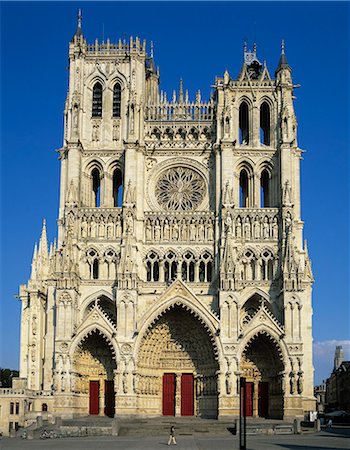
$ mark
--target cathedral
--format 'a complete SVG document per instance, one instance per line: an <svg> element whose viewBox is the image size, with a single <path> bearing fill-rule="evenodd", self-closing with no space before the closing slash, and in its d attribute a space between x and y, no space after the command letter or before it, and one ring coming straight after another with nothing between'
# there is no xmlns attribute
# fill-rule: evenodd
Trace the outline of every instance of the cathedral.
<svg viewBox="0 0 350 450"><path fill-rule="evenodd" d="M23 424L30 415L46 413L67 418L86 415L129 416L190 416L227 418L239 416L239 379L246 380L246 415L269 418L294 418L314 409L312 349L312 272L303 230L300 207L300 163L302 152L297 143L297 123L294 110L292 71L282 45L279 63L273 75L259 60L255 43L251 50L244 44L242 64L234 78L226 71L215 79L211 99L204 101L199 90L191 100L182 82L169 98L160 88L160 76L152 49L139 39L86 43L79 15L77 29L69 45L69 85L64 111L63 147L58 150L60 165L60 194L57 241L48 246L45 221L38 246L34 249L30 280L20 287L21 317L20 375L6 394L1 390L0 401L10 401L10 421Z"/></svg>

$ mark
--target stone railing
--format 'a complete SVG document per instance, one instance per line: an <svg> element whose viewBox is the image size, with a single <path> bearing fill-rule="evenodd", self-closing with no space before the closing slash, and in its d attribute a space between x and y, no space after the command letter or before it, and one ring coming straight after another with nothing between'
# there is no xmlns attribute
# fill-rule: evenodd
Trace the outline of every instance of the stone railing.
<svg viewBox="0 0 350 450"><path fill-rule="evenodd" d="M175 103L165 102L157 105L148 105L145 109L145 119L149 121L212 121L214 117L214 108L212 104L203 102L199 103L191 102Z"/></svg>
<svg viewBox="0 0 350 450"><path fill-rule="evenodd" d="M239 208L234 210L229 218L226 218L225 227L230 229L232 236L239 240L251 241L258 240L278 240L279 230L279 212L278 208L262 208L258 209L248 208Z"/></svg>
<svg viewBox="0 0 350 450"><path fill-rule="evenodd" d="M155 213L151 212L145 213L145 239L147 243L187 242L194 242L198 243L213 242L214 238L214 214L211 212L192 212L173 212Z"/></svg>
<svg viewBox="0 0 350 450"><path fill-rule="evenodd" d="M146 54L146 41L141 42L139 38L132 39L132 36L128 42L119 40L119 43L111 43L109 39L105 42L99 43L97 39L94 44L87 44L86 47L87 54L113 54L111 55L119 54L123 56L127 53L133 52L138 52Z"/></svg>

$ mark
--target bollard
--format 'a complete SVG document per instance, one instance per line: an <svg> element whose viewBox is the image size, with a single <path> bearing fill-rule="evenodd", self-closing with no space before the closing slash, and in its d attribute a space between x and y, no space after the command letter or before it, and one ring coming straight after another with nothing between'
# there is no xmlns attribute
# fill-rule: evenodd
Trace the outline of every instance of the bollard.
<svg viewBox="0 0 350 450"><path fill-rule="evenodd" d="M320 432L321 430L321 423L320 419L316 419L314 422L314 426L315 432Z"/></svg>
<svg viewBox="0 0 350 450"><path fill-rule="evenodd" d="M117 418L114 418L113 422L112 423L112 435L114 436L118 436L119 432L119 423Z"/></svg>

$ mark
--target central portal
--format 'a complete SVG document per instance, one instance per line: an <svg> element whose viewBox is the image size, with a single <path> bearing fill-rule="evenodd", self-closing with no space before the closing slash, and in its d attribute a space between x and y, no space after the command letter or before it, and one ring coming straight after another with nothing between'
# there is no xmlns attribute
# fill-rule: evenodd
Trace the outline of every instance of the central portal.
<svg viewBox="0 0 350 450"><path fill-rule="evenodd" d="M181 416L194 416L194 378L193 374L186 373L181 375L181 389L180 393L181 403ZM175 416L176 408L176 374L171 374L167 373L163 375L163 390L162 409L163 415L168 416Z"/></svg>
<svg viewBox="0 0 350 450"><path fill-rule="evenodd" d="M198 415L204 417L217 417L218 398L217 387L217 380L218 364L215 358L211 336L199 319L193 313L180 305L176 305L164 313L146 332L141 342L138 363L138 382L139 404L146 413L151 414L178 416L189 416Z"/></svg>

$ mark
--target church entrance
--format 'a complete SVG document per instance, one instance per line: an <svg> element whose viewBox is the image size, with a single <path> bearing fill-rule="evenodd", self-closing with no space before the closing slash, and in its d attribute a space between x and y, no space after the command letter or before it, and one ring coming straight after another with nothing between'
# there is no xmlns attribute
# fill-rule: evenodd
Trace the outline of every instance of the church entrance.
<svg viewBox="0 0 350 450"><path fill-rule="evenodd" d="M284 367L282 357L276 344L270 336L266 334L258 334L251 339L244 350L241 360L241 369L242 375L246 380L246 406L247 416L270 418L283 418L283 377Z"/></svg>
<svg viewBox="0 0 350 450"><path fill-rule="evenodd" d="M185 373L180 375L181 377L181 384L180 382L181 389L180 394L181 412L181 416L194 416L194 378L193 374ZM175 416L176 408L175 409L176 395L176 381L177 375L173 374L165 373L163 376L163 389L162 408L162 412L164 416Z"/></svg>
<svg viewBox="0 0 350 450"><path fill-rule="evenodd" d="M94 331L84 338L78 347L74 355L73 368L74 366L73 379L73 391L81 395L80 397L86 398L86 411L91 415L104 415L114 417L115 411L114 372L116 368L115 360L113 354L113 348L104 335Z"/></svg>
<svg viewBox="0 0 350 450"><path fill-rule="evenodd" d="M259 382L257 386L258 386L258 417L268 418L268 382ZM245 393L246 415L250 417L254 415L254 400L255 396L254 387L255 382L246 382L245 387Z"/></svg>
<svg viewBox="0 0 350 450"><path fill-rule="evenodd" d="M146 332L141 342L138 361L138 389L140 404L147 413L175 416L188 416L199 415L203 417L217 417L218 400L217 383L218 364L216 360L210 335L196 316L180 305L176 305L162 315ZM161 389L156 388L161 385Z"/></svg>

